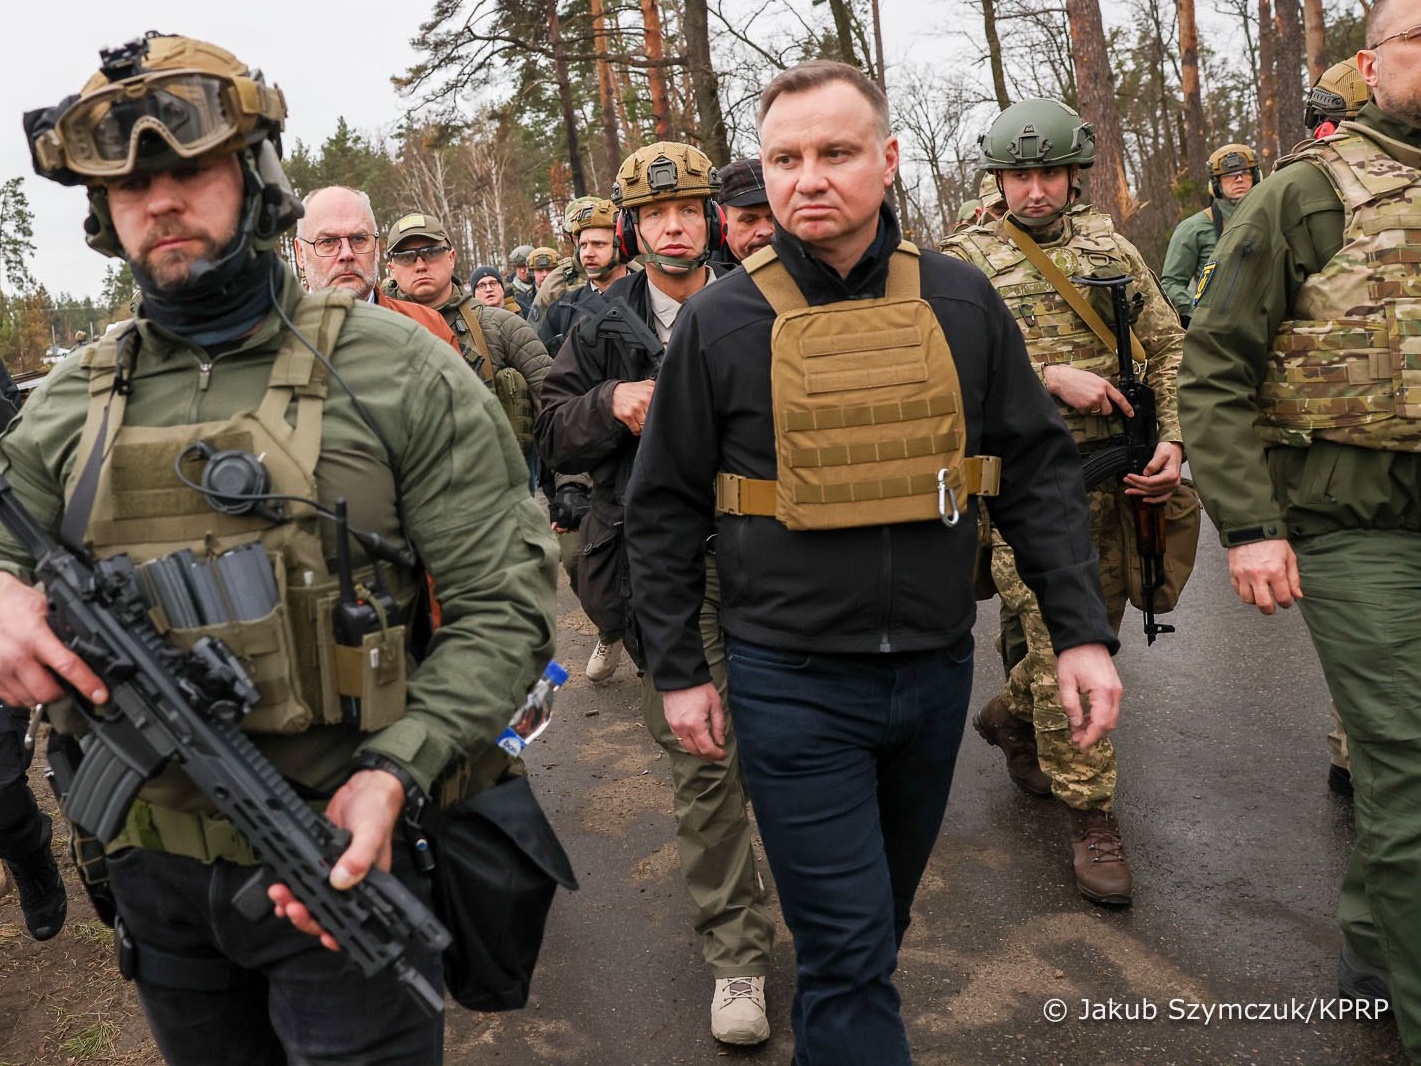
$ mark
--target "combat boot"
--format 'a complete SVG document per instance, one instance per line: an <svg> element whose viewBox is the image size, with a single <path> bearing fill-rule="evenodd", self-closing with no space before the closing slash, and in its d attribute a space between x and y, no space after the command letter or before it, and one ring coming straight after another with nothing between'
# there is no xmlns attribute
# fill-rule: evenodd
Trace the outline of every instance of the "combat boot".
<svg viewBox="0 0 1421 1066"><path fill-rule="evenodd" d="M973 719L973 727L988 743L1001 749L1006 756L1008 777L1023 790L1033 795L1048 796L1052 793L1050 779L1040 768L1034 728L1031 723L1012 714L1004 697L998 694Z"/></svg>
<svg viewBox="0 0 1421 1066"><path fill-rule="evenodd" d="M41 814L44 824L44 846L29 855L5 861L4 865L15 887L29 933L37 941L47 940L57 935L62 929L67 913L67 897L63 880L50 848L51 826L48 816Z"/></svg>
<svg viewBox="0 0 1421 1066"><path fill-rule="evenodd" d="M1073 849L1073 866L1078 888L1085 897L1095 903L1116 906L1129 906L1132 896L1132 876L1116 819L1111 812L1097 809L1080 810L1068 807L1070 815L1070 833Z"/></svg>

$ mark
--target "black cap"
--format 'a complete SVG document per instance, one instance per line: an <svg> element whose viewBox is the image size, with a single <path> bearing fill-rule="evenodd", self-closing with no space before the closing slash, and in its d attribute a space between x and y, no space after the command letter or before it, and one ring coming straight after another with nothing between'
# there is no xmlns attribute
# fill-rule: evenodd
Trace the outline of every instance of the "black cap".
<svg viewBox="0 0 1421 1066"><path fill-rule="evenodd" d="M467 282L469 290L473 291L479 280L485 277L492 277L497 279L506 288L501 274L496 268L489 266L480 266L473 271Z"/></svg>
<svg viewBox="0 0 1421 1066"><path fill-rule="evenodd" d="M724 206L746 207L768 204L764 183L762 163L758 157L749 157L733 161L720 169L721 187L717 199Z"/></svg>

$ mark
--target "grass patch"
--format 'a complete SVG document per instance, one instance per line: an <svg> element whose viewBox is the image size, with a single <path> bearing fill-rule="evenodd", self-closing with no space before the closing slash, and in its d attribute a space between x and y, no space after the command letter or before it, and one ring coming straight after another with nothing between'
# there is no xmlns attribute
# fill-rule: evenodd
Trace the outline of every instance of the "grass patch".
<svg viewBox="0 0 1421 1066"><path fill-rule="evenodd" d="M120 1027L112 1021L102 1020L91 1024L66 1037L59 1046L62 1051L79 1059L107 1052L111 1050L120 1032Z"/></svg>
<svg viewBox="0 0 1421 1066"><path fill-rule="evenodd" d="M112 943L113 939L113 932L111 928L96 919L91 919L67 923L66 928L72 938L89 945L102 947Z"/></svg>

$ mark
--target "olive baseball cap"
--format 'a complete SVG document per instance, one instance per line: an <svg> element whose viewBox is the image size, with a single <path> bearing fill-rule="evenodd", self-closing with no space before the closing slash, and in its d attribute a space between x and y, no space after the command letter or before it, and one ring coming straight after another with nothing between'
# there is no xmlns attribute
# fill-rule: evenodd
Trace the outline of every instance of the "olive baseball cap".
<svg viewBox="0 0 1421 1066"><path fill-rule="evenodd" d="M440 242L449 243L448 235L441 223L434 216L421 213L410 213L395 221L389 229L386 241L386 251L395 251L401 242L412 237L426 237Z"/></svg>

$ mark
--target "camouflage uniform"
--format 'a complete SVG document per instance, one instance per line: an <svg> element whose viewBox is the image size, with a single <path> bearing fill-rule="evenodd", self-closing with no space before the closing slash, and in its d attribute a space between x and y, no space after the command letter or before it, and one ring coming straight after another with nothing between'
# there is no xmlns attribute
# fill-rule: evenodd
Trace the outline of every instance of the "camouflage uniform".
<svg viewBox="0 0 1421 1066"><path fill-rule="evenodd" d="M1025 655L1012 665L1002 697L1014 715L1033 723L1041 768L1050 777L1052 793L1073 809L1111 809L1116 777L1115 751L1107 738L1084 752L1073 744L1057 687L1055 654L1036 599L1017 573L1012 550L994 529L991 569L1005 612L1024 629ZM1133 280L1129 290L1134 330L1149 358L1144 380L1155 390L1161 441L1180 441L1174 380L1182 351L1182 332L1173 309L1135 247L1114 231L1109 217L1085 204L1068 206L1057 225L1036 234L1037 242L1067 276L1128 274ZM1063 364L1118 380L1118 357L1089 328L1011 241L998 220L943 240L942 251L975 264L986 273L1018 321L1039 376L1049 364ZM1104 485L1089 492L1093 539L1100 557L1101 580L1112 626L1118 630L1127 598L1120 485ZM1083 454L1101 446L1113 432L1110 420L1083 415L1058 400L1056 405ZM1107 323L1112 315L1095 288L1083 290Z"/></svg>

